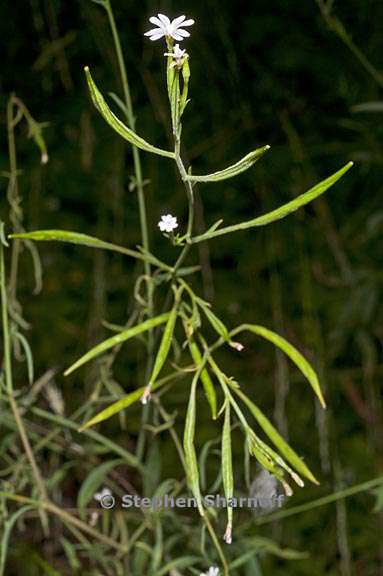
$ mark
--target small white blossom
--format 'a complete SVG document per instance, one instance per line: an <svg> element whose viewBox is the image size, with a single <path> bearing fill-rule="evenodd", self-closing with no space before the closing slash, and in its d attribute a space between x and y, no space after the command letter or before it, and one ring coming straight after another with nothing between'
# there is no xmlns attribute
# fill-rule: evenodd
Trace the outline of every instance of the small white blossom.
<svg viewBox="0 0 383 576"><path fill-rule="evenodd" d="M177 218L171 215L172 214L162 215L160 222L159 220L158 225L161 231L164 232L170 233L171 232L178 227L178 225Z"/></svg>
<svg viewBox="0 0 383 576"><path fill-rule="evenodd" d="M101 502L104 497L112 494L109 488L104 487L100 492L95 493L93 497L95 501Z"/></svg>
<svg viewBox="0 0 383 576"><path fill-rule="evenodd" d="M190 33L182 28L180 26L190 26L194 24L194 20L190 19L186 20L184 15L178 17L171 21L168 17L162 14L158 14L156 18L156 16L149 18L149 21L158 27L144 33L153 41L157 40L163 37L170 37L178 41L181 41L185 38L190 36Z"/></svg>
<svg viewBox="0 0 383 576"><path fill-rule="evenodd" d="M226 529L223 539L227 544L231 544L232 542L232 527L231 523L228 523Z"/></svg>
<svg viewBox="0 0 383 576"><path fill-rule="evenodd" d="M217 567L210 567L207 573L201 573L200 576L219 576L219 568Z"/></svg>
<svg viewBox="0 0 383 576"><path fill-rule="evenodd" d="M142 396L141 397L140 401L142 405L147 405L150 400L151 396L151 388L148 386L147 386Z"/></svg>
<svg viewBox="0 0 383 576"><path fill-rule="evenodd" d="M169 56L173 58L174 60L172 64L172 66L178 65L180 66L184 57L187 56L186 50L184 49L180 49L179 43L174 46L173 52L168 52L164 53L164 56Z"/></svg>
<svg viewBox="0 0 383 576"><path fill-rule="evenodd" d="M229 344L231 347L240 352L244 350L244 345L239 342L234 341L230 341Z"/></svg>

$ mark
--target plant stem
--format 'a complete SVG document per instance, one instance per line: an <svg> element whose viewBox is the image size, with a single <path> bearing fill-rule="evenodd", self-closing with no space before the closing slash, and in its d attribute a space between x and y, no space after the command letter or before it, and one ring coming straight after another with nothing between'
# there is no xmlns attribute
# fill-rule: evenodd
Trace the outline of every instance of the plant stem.
<svg viewBox="0 0 383 576"><path fill-rule="evenodd" d="M376 478L348 488L312 501L307 503L266 515L253 520L254 523L258 525L264 524L285 518L293 515L298 514L335 502L340 499L346 498L375 488L383 484L383 476L381 476Z"/></svg>
<svg viewBox="0 0 383 576"><path fill-rule="evenodd" d="M3 334L4 356L5 379L7 391L10 397L13 393L12 366L11 355L11 348L9 331L9 327L7 303L7 294L5 273L4 250L3 240L1 237L0 242L0 282L1 298L2 320Z"/></svg>
<svg viewBox="0 0 383 576"><path fill-rule="evenodd" d="M365 55L353 41L351 35L349 34L340 20L331 14L331 7L328 7L323 0L316 0L322 15L329 28L338 36L354 55L358 59L360 63L380 87L383 88L383 76L368 59Z"/></svg>
<svg viewBox="0 0 383 576"><path fill-rule="evenodd" d="M186 180L187 174L186 169L182 160L180 151L181 149L181 126L179 110L177 109L171 112L177 120L177 125L173 126L175 147L174 145L175 155L175 161L181 178L185 186L188 202L188 219L186 235L186 243L181 252L173 268L172 273L173 277L185 259L190 249L191 245L189 242L192 236L194 221L194 196L192 183ZM230 576L229 568L219 540L215 531L207 515L205 513L202 518L208 530L212 540L215 546L223 566L224 576ZM174 429L171 427L171 432L177 448L179 449L181 445L180 441L177 442L174 437L178 438ZM185 461L184 456L181 460L186 472ZM178 108L179 104L179 100L173 104ZM168 68L170 64L171 58L168 62ZM183 452L181 447L182 454Z"/></svg>
<svg viewBox="0 0 383 576"><path fill-rule="evenodd" d="M40 501L20 495L4 492L0 492L0 496L23 504L30 504L35 507L51 513L59 517L62 521L67 522L106 545L123 553L127 553L128 549L120 544L115 542L115 540L99 532L75 516L52 503L48 501Z"/></svg>
<svg viewBox="0 0 383 576"><path fill-rule="evenodd" d="M130 128L135 132L135 119L124 57L122 51L120 40L110 0L106 0L105 7L107 13L115 47L125 102L126 119ZM139 207L139 212L142 240L144 249L148 252L150 252L145 200L142 170L140 155L138 148L134 146L132 148ZM148 316L152 316L153 300L153 293L151 284L148 282ZM144 265L145 273L149 279L151 275L151 267L149 262L145 260Z"/></svg>
<svg viewBox="0 0 383 576"><path fill-rule="evenodd" d="M4 357L5 377L6 387L10 404L24 449L32 469L36 484L41 496L44 501L48 499L45 485L38 467L16 402L13 393L13 380L11 352L12 348L9 328L8 307L4 252L4 239L0 237L0 283L1 301L2 317L3 335ZM48 522L46 514L43 513L41 517L44 529L47 533L48 529ZM3 237L3 229L1 232ZM1 227L4 225L0 223Z"/></svg>
<svg viewBox="0 0 383 576"><path fill-rule="evenodd" d="M229 576L229 569L223 550L216 533L209 519L207 514L202 515L202 519L206 526L208 530L214 545L217 551L223 567L224 572L224 576ZM180 456L181 462L185 472L185 474L187 473L185 459L181 441L178 436L177 432L174 427L174 425L169 426L169 431L172 437L173 441ZM157 404L160 412L165 421L168 422L169 416L164 409L160 403L159 399L155 399Z"/></svg>
<svg viewBox="0 0 383 576"><path fill-rule="evenodd" d="M179 131L175 136L175 159L178 170L182 180L184 183L188 200L188 220L186 236L186 243L177 260L173 268L173 276L179 268L188 254L190 247L189 241L192 236L194 220L194 195L192 183L186 180L187 173L180 154L180 149L181 145Z"/></svg>
<svg viewBox="0 0 383 576"><path fill-rule="evenodd" d="M203 518L217 551L223 566L224 576L229 576L230 574L229 566L228 565L220 543L215 532L213 527L206 513Z"/></svg>
<svg viewBox="0 0 383 576"><path fill-rule="evenodd" d="M127 464L138 469L143 472L139 462L135 456L111 440L100 433L93 430L88 429L81 432L81 433L99 444L104 446L114 453L124 458ZM37 407L31 407L31 412L36 415L42 418L52 422L59 426L67 428L79 434L79 424L67 418L62 417Z"/></svg>
<svg viewBox="0 0 383 576"><path fill-rule="evenodd" d="M18 224L20 217L20 210L18 192L17 169L16 148L14 131L16 120L14 117L14 97L12 94L8 101L7 108L7 121L8 143L8 149L10 168L10 179L8 195L8 199L11 209L10 216L15 232L20 232ZM20 240L16 240L12 243L11 256L11 262L9 286L11 300L16 300L16 291L18 267L21 243Z"/></svg>
<svg viewBox="0 0 383 576"><path fill-rule="evenodd" d="M135 132L135 119L132 101L125 63L120 40L110 0L105 0L104 6L107 13L115 47L124 97L125 103L125 109L127 122L130 128ZM150 252L150 247L147 220L143 176L140 155L138 147L132 146L135 175L135 181L138 199L141 234L143 247L146 252ZM151 280L151 266L149 261L145 258L144 263L144 272L147 279L147 315L149 318L153 317L154 310L153 301L153 284ZM145 436L146 438L145 424L148 419L150 406L143 406L141 431L138 438L136 453L139 460L142 460L143 454L145 447ZM153 360L154 334L151 329L148 333L148 338L147 349L148 353L146 371L146 379L149 380Z"/></svg>

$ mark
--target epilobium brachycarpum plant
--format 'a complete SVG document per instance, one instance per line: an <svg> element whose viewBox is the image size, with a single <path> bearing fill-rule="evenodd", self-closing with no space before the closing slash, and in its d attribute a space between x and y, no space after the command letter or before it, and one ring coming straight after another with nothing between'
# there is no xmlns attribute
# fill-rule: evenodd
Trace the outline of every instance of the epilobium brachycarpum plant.
<svg viewBox="0 0 383 576"><path fill-rule="evenodd" d="M110 127L131 144L137 159L138 149L161 157L161 161L170 161L174 163L179 174L188 206L188 222L181 222L172 214L163 214L158 223L159 230L166 236L174 247L175 257L172 263L164 263L150 250L143 233L143 245L133 249L115 244L73 231L47 230L13 234L14 238L39 241L55 240L114 251L142 262L145 268L144 274L137 279L138 308L136 317L141 320L95 346L70 366L64 374L69 375L92 360L137 336L147 335L153 357L147 377L144 373L137 389L95 415L81 426L85 430L113 416L137 402L148 405L158 390L166 385L169 389L178 382L180 370L186 376L190 373L190 393L184 428L183 461L189 486L198 503L198 509L212 535L209 511L205 509L201 492L195 438L197 418L197 393L202 388L210 408L212 420L222 419L221 461L223 490L227 499L234 498L234 484L232 458L232 428L235 423L239 424L243 432L249 454L281 483L287 495L292 494L292 484L302 487L305 479L317 484L317 480L304 461L286 442L267 417L252 399L243 392L239 383L218 364L216 356L217 350L229 346L239 354L244 347L239 340L242 333L248 332L265 339L285 353L303 374L324 408L325 402L315 370L297 349L283 337L264 326L251 323L227 328L208 302L198 295L190 278L199 271L187 265L187 259L196 245L227 234L239 233L272 223L287 216L320 196L341 178L352 166L351 162L301 195L267 213L242 222L224 226L222 220L214 223L202 234L195 235L195 185L213 186L221 181L235 177L252 168L270 148L267 144L256 148L227 167L202 175L194 172L191 166L186 166L182 154L182 123L186 117L191 73L191 57L181 43L191 34L188 30L195 22L183 16L171 20L165 15L159 14L149 20L157 27L145 33L153 41L165 41L159 53L166 63L166 81L174 146L172 150L162 149L148 142L136 132L132 122L125 123L111 110L87 66L84 70L93 104ZM162 378L166 365L170 364L182 332L181 350L190 356L184 367ZM227 507L227 526L222 538L230 545L233 537L233 509ZM249 419L249 413L268 441L263 440ZM215 330L216 340L209 341L207 328ZM145 220L142 203L140 209L141 224ZM146 287L146 298L141 297L141 287Z"/></svg>

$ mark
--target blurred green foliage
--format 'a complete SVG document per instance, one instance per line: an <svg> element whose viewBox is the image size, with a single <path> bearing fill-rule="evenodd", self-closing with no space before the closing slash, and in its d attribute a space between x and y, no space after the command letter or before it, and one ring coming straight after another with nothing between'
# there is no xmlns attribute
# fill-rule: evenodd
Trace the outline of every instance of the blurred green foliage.
<svg viewBox="0 0 383 576"><path fill-rule="evenodd" d="M382 101L381 86L324 18L316 2L196 0L135 2L114 0L113 4L127 64L139 133L159 147L170 148L171 134L164 78L163 48L144 38L148 17L159 11L174 16L184 13L196 20L191 39L186 41L191 67L190 103L184 117L184 154L197 173L212 172L243 156L249 150L270 143L271 151L249 171L234 180L199 187L197 226L201 232L222 217L226 225L253 217L291 199L350 160L357 164L325 197L288 218L265 229L247 231L200 246L196 263L202 265L201 288L229 326L248 321L267 325L285 335L316 365L325 386L329 409L323 416L297 373L267 344L248 337L242 355L226 352L221 363L276 422L321 480L321 488L308 488L293 497L298 502L313 499L340 486L361 482L378 474L382 464L383 429L381 404L382 356L382 223L382 113L378 106L358 109L359 104ZM18 0L0 5L0 122L0 172L9 170L5 118L6 103L12 91L23 100L37 121L50 123L44 132L51 161L44 167L23 126L17 132L19 179L27 230L57 228L80 231L133 248L140 240L131 151L92 109L82 68L89 64L103 92L121 93L115 56L105 13L92 1ZM137 269L119 257L72 246L48 244L39 246L44 272L43 292L32 296L33 278L30 257L23 253L18 295L31 328L28 335L38 377L51 367L57 370L56 383L64 395L66 415L73 413L92 393L99 380L99 363L65 380L61 372L86 350L107 335L101 320L123 324L133 303L130 298ZM249 516L235 520L237 527L243 521L251 533L274 538L284 546L310 552L310 558L287 563L270 555L261 561L263 574L374 576L382 571L381 514L371 512L375 500L365 494L345 502L343 511L335 504L262 527L252 527ZM188 207L171 163L155 157L142 155L150 234L157 256L167 262L175 249L159 234L157 223L162 213L173 212L185 224ZM367 59L375 66L381 65L383 2L350 0L334 3L330 17L337 17ZM114 379L125 392L142 385L144 348L138 341L121 350L114 367ZM133 446L140 426L140 407L131 407L125 416L125 429L117 417L101 427L104 434L128 448ZM170 436L163 432L151 447L161 453L156 480L179 476L180 466ZM169 414L177 411L176 430L182 430L188 386L179 385L164 401ZM66 501L75 501L76 491L86 475L83 457L78 456L62 488ZM198 440L201 446L218 435L218 427L211 422L208 407L201 401ZM16 549L22 558L39 544L32 533L13 542L14 572L18 574ZM246 491L241 444L234 445L238 485ZM1 219L7 216L5 176L1 181ZM26 367L21 363L14 378L23 386ZM49 476L64 459L44 463ZM208 471L210 484L218 472L219 459ZM30 574L46 574L41 566Z"/></svg>

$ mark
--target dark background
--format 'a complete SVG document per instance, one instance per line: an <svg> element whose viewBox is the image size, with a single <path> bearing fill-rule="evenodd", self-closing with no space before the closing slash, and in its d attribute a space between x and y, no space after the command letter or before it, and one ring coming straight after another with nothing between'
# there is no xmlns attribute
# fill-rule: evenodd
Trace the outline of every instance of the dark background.
<svg viewBox="0 0 383 576"><path fill-rule="evenodd" d="M183 155L199 174L218 170L260 145L271 144L271 151L249 171L235 179L199 187L197 226L201 231L222 217L227 225L248 219L290 200L353 159L355 167L321 199L271 227L229 235L201 246L188 261L202 264L202 272L195 285L230 327L244 321L263 324L285 335L314 363L322 378L330 408L323 417L308 387L267 343L248 337L242 356L228 351L221 361L282 430L321 480L321 486L296 496L297 502L313 499L345 485L354 484L378 475L382 464L381 355L383 334L381 301L382 287L382 112L369 107L359 112L358 104L381 101L382 77L369 72L353 51L326 22L315 1L228 1L138 2L115 0L113 4L127 66L139 134L159 147L170 148L171 136L164 73L163 42L149 42L142 34L151 27L146 19L159 11L174 17L183 13L197 20L186 43L191 67L190 102L183 120ZM80 231L132 247L140 242L136 194L128 189L133 171L131 150L99 117L88 96L82 67L89 65L102 92L122 94L114 50L104 10L90 1L20 0L0 3L0 171L8 171L5 110L10 92L17 93L37 121L50 123L44 131L51 161L41 167L37 148L26 137L25 124L17 130L17 151L26 230L57 228ZM55 367L57 384L63 393L68 415L90 395L99 379L97 364L66 379L60 374L67 365L108 334L101 325L103 319L123 325L133 304L131 294L138 269L117 257L79 247L46 244L38 246L45 272L42 293L33 296L33 272L29 255L23 253L18 295L31 328L27 335L33 350L36 375ZM365 495L346 501L345 520L336 504L286 520L275 537L282 544L311 552L311 559L287 564L266 564L265 574L359 574L375 576L382 573L382 551L379 547L379 515L371 512L375 500ZM156 226L162 212L171 212L186 227L187 203L172 164L163 158L142 154L151 244L156 255L171 263L176 254ZM379 70L382 65L383 1L377 0L334 2L333 13L368 60ZM121 389L128 391L142 384L144 348L139 343L121 350L113 374ZM119 430L117 418L102 426L103 433L133 446L140 423L140 407L127 412L127 431ZM157 439L163 454L161 478L180 473L177 457L167 434ZM201 445L218 432L201 400L198 434ZM164 400L169 410L178 410L177 426L181 428L187 392L183 386ZM1 180L1 218L7 220L6 177ZM346 537L350 556L348 564L339 541ZM80 461L73 475L80 483L84 473ZM237 444L238 470L243 466L242 445ZM275 531L267 526L254 531L270 537ZM22 365L17 372L21 388L26 373ZM243 474L238 473L238 485L244 489Z"/></svg>

